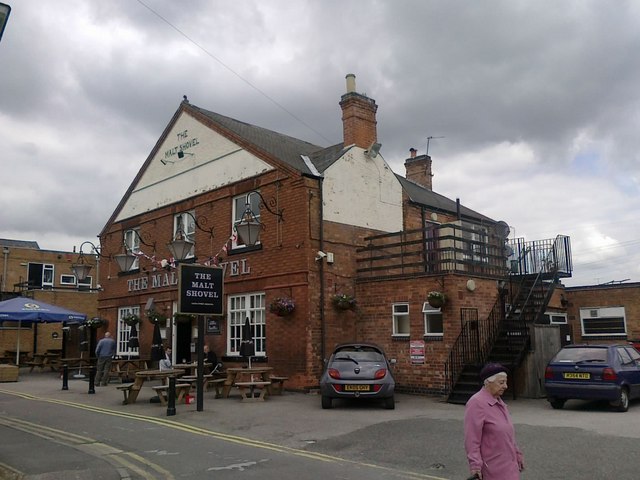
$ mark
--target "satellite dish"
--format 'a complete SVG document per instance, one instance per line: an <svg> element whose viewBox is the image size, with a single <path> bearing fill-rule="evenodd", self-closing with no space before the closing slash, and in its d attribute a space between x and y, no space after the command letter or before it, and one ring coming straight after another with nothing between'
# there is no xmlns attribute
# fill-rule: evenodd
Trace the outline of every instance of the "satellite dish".
<svg viewBox="0 0 640 480"><path fill-rule="evenodd" d="M505 245L504 248L505 256L507 257L511 257L514 253L514 251L512 247L508 245Z"/></svg>
<svg viewBox="0 0 640 480"><path fill-rule="evenodd" d="M495 227L497 235L503 238L507 238L510 234L510 230L509 226L506 222L502 221L498 221Z"/></svg>

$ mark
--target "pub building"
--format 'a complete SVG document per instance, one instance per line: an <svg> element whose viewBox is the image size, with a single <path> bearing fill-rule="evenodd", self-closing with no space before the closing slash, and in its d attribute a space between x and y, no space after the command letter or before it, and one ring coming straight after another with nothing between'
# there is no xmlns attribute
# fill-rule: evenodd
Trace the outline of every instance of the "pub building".
<svg viewBox="0 0 640 480"><path fill-rule="evenodd" d="M433 191L432 158L411 148L404 176L394 173L384 159L377 134L376 101L356 91L355 76L346 75L347 90L340 99L344 135L341 142L326 148L195 106L184 98L98 237L102 246L99 315L109 320L108 328L117 340L117 354L122 357L150 355L154 320L159 323L163 344L173 348L174 363L196 360L197 318L178 311L178 273L181 263L221 268L221 315L205 315L204 341L227 367L246 364L240 353L243 323L249 319L256 347L252 362L272 366L274 373L288 377L287 388L305 392L317 388L324 363L337 343L349 341L373 342L382 346L390 359L395 359L394 372L398 391L441 394L447 389L447 360L466 320L485 322L499 298L498 282L506 282L508 267L507 226ZM126 320L139 316L139 348L129 347L130 326ZM440 292L445 304L432 307L428 292Z"/></svg>

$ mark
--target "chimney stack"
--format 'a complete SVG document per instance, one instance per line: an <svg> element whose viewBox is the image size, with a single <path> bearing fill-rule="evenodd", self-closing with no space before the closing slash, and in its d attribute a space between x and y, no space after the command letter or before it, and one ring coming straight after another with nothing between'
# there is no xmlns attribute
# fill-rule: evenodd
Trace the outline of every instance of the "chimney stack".
<svg viewBox="0 0 640 480"><path fill-rule="evenodd" d="M353 144L364 149L369 148L373 143L377 142L377 126L376 113L378 107L374 100L356 92L355 75L349 73L346 77L346 87L347 91L341 98L340 104L342 112L344 146L348 146Z"/></svg>
<svg viewBox="0 0 640 480"><path fill-rule="evenodd" d="M406 159L405 163L406 175L407 179L432 191L432 161L430 155L422 155L418 156L416 148L410 148L410 158Z"/></svg>

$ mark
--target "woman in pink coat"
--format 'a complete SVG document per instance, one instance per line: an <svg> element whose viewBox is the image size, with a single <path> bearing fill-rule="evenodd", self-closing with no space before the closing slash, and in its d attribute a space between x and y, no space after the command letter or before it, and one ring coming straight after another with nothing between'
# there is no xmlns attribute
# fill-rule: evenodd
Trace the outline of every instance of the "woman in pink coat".
<svg viewBox="0 0 640 480"><path fill-rule="evenodd" d="M479 373L484 386L468 400L465 408L464 423L464 441L471 474L483 480L520 480L520 473L524 468L523 456L516 443L514 428L506 405L501 398L507 387L507 375L506 368L499 364L488 364Z"/></svg>

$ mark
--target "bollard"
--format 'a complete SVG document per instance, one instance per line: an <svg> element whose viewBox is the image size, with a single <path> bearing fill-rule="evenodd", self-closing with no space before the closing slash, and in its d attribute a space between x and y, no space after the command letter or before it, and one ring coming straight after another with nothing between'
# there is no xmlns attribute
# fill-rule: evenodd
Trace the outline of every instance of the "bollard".
<svg viewBox="0 0 640 480"><path fill-rule="evenodd" d="M67 390L69 389L68 384L68 365L64 363L63 367L62 380L63 380L62 385L62 390Z"/></svg>
<svg viewBox="0 0 640 480"><path fill-rule="evenodd" d="M91 365L89 375L89 387L88 394L95 394L95 386L94 384L96 372L96 367Z"/></svg>
<svg viewBox="0 0 640 480"><path fill-rule="evenodd" d="M167 402L167 416L172 416L176 415L175 398L175 376L171 376L169 379L169 388L167 394L168 399Z"/></svg>

